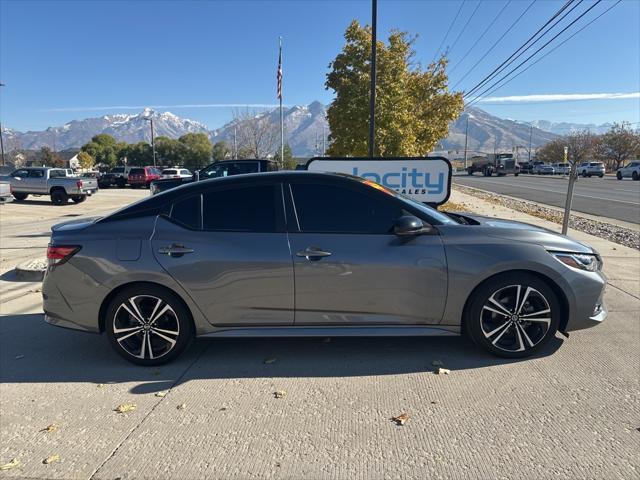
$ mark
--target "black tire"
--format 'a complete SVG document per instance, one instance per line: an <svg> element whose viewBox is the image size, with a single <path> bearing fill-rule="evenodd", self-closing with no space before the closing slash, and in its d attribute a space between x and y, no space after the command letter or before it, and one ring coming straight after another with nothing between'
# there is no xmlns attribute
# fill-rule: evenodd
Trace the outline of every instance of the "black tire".
<svg viewBox="0 0 640 480"><path fill-rule="evenodd" d="M75 195L71 197L72 201L77 204L81 203L85 201L87 197L84 195Z"/></svg>
<svg viewBox="0 0 640 480"><path fill-rule="evenodd" d="M470 170L467 170L468 175L473 175L473 171L469 169Z"/></svg>
<svg viewBox="0 0 640 480"><path fill-rule="evenodd" d="M632 179L635 181L639 180L640 176L639 176L637 171L634 171L632 174Z"/></svg>
<svg viewBox="0 0 640 480"><path fill-rule="evenodd" d="M120 178L119 177L116 181L116 184L118 188L124 188L126 183L124 179Z"/></svg>
<svg viewBox="0 0 640 480"><path fill-rule="evenodd" d="M561 316L560 304L557 296L548 284L535 275L523 272L515 272L498 275L484 282L474 290L466 310L464 321L466 332L476 344L494 355L509 358L524 358L535 354L556 334ZM511 314L518 292L518 284L520 289L519 307L515 308L515 312ZM492 302L491 298L497 301L499 306ZM518 315L517 309L522 309Z"/></svg>
<svg viewBox="0 0 640 480"><path fill-rule="evenodd" d="M618 180L622 180L623 178L621 172L617 172L616 177Z"/></svg>
<svg viewBox="0 0 640 480"><path fill-rule="evenodd" d="M515 178L516 177L519 176L519 173L514 173Z"/></svg>
<svg viewBox="0 0 640 480"><path fill-rule="evenodd" d="M597 176L599 176L599 178L603 178L603 176L605 175L601 174Z"/></svg>
<svg viewBox="0 0 640 480"><path fill-rule="evenodd" d="M69 197L65 191L61 189L56 189L51 192L51 201L53 205L59 206L66 205L68 202Z"/></svg>
<svg viewBox="0 0 640 480"><path fill-rule="evenodd" d="M12 193L13 196L16 201L21 201L25 200L28 196L28 194L24 193L19 193L15 192L17 193Z"/></svg>
<svg viewBox="0 0 640 480"><path fill-rule="evenodd" d="M171 361L183 352L190 344L194 335L194 331L191 315L177 296L172 292L160 286L145 284L139 284L126 288L114 297L107 308L105 320L105 329L110 342L115 351L128 361L140 365L151 366L158 365ZM163 315L152 321L151 315L165 310L165 306L169 308ZM136 314L140 312L143 322L139 322L132 313ZM154 353L153 358L148 354L149 348ZM135 307L130 303L135 301Z"/></svg>

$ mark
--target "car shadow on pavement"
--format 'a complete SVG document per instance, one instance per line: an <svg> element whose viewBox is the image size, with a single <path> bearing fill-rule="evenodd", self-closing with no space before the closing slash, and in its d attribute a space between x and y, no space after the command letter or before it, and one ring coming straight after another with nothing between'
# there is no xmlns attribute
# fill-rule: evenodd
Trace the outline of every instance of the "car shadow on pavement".
<svg viewBox="0 0 640 480"><path fill-rule="evenodd" d="M84 382L99 384L138 382L131 389L131 393L140 394L161 391L191 379L219 379L287 377L341 377L402 374L432 372L438 368L432 362L437 361L453 371L508 365L529 359L514 360L495 357L480 350L464 337L347 337L317 338L196 339L191 348L172 363L156 367L143 367L129 363L113 352L105 336L58 328L45 324L42 313L0 316L0 380L3 384L16 383ZM563 342L556 337L537 357L552 355Z"/></svg>

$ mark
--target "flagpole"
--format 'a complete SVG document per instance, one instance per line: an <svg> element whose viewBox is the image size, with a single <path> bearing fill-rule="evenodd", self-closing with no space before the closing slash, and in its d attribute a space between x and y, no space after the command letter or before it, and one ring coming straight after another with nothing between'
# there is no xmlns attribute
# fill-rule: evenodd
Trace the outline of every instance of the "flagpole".
<svg viewBox="0 0 640 480"><path fill-rule="evenodd" d="M282 74L280 74L280 93L279 98L280 120L280 133L281 139L280 154L281 152L280 161L280 168L284 167L284 130L283 109L282 86ZM282 66L282 37L280 35L279 40L280 70Z"/></svg>

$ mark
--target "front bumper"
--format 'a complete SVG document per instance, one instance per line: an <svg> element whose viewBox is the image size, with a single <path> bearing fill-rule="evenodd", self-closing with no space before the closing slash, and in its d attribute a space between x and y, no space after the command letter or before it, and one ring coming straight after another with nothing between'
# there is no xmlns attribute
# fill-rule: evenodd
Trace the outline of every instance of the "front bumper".
<svg viewBox="0 0 640 480"><path fill-rule="evenodd" d="M573 298L569 299L570 303L570 314L564 331L574 331L592 327L600 324L608 317L608 309L603 299L607 281L605 275L601 272L574 272L568 279L573 293Z"/></svg>

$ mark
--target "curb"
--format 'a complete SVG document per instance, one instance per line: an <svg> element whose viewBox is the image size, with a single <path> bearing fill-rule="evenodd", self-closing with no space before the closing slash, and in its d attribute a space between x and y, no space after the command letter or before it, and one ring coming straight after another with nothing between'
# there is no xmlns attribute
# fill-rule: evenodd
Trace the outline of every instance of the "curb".
<svg viewBox="0 0 640 480"><path fill-rule="evenodd" d="M42 281L47 267L47 259L36 259L21 263L14 268L16 279L22 281L35 282Z"/></svg>

